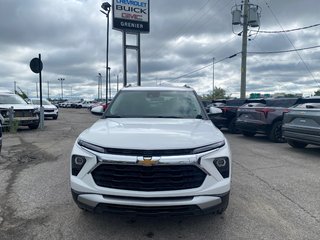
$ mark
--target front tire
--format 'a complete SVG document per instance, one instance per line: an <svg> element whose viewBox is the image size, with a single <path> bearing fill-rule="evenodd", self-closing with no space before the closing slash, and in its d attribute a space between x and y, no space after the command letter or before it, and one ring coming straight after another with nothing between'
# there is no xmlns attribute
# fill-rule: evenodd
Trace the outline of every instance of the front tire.
<svg viewBox="0 0 320 240"><path fill-rule="evenodd" d="M287 141L283 138L282 133L282 122L280 121L276 121L278 122L275 122L272 126L271 130L269 134L269 139L274 142L277 143L283 143Z"/></svg>
<svg viewBox="0 0 320 240"><path fill-rule="evenodd" d="M233 134L236 134L241 132L236 128L236 123L235 125L236 121L236 117L234 117L230 122L228 125L228 131Z"/></svg>
<svg viewBox="0 0 320 240"><path fill-rule="evenodd" d="M295 141L291 140L289 140L287 141L290 146L294 148L298 148L300 149L304 148L309 144L302 142Z"/></svg>

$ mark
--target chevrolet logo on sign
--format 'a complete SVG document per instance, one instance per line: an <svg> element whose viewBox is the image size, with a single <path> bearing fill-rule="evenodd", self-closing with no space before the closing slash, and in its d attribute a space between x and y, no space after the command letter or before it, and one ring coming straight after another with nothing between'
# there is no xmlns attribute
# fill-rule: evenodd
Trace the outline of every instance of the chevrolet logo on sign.
<svg viewBox="0 0 320 240"><path fill-rule="evenodd" d="M153 166L157 164L158 164L159 160L155 160L151 157L146 157L140 158L138 157L137 161L138 165L141 165L147 167Z"/></svg>

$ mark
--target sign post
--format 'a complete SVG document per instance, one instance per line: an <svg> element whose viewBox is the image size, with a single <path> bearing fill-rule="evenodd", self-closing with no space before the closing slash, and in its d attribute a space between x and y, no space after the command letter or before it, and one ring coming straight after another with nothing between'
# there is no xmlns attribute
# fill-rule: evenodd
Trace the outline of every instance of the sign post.
<svg viewBox="0 0 320 240"><path fill-rule="evenodd" d="M39 77L40 93L40 129L43 129L44 125L44 109L42 103L42 77L41 73L43 68L43 64L41 60L41 54L39 54L39 58L33 58L30 62L30 69L35 73L39 73Z"/></svg>
<svg viewBox="0 0 320 240"><path fill-rule="evenodd" d="M149 33L150 29L150 0L113 0L112 9L113 7L113 29L118 30L123 32L123 86L127 86L127 49L132 49L137 51L137 63L138 67L137 80L137 85L140 86L141 84L141 60L140 33ZM127 45L126 38L126 34L131 34L136 35L137 39L137 45Z"/></svg>

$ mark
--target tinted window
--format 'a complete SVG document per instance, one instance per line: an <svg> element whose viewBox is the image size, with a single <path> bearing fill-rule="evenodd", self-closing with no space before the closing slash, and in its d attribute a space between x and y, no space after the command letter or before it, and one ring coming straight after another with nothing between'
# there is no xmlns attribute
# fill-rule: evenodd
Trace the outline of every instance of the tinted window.
<svg viewBox="0 0 320 240"><path fill-rule="evenodd" d="M105 116L108 117L118 117L149 118L162 118L160 117L169 118L204 118L205 116L194 92L190 91L145 91L121 91L114 100L108 109Z"/></svg>
<svg viewBox="0 0 320 240"><path fill-rule="evenodd" d="M20 96L12 94L13 95L10 94L6 95L0 95L0 104L27 104Z"/></svg>
<svg viewBox="0 0 320 240"><path fill-rule="evenodd" d="M227 100L226 103L227 106L240 106L244 104L245 102L245 100L239 99L234 99L232 100Z"/></svg>
<svg viewBox="0 0 320 240"><path fill-rule="evenodd" d="M271 107L290 107L294 105L294 103L295 105L298 99L296 98L282 98L284 99L278 98L280 99L267 99L266 102L266 106Z"/></svg>
<svg viewBox="0 0 320 240"><path fill-rule="evenodd" d="M43 106L44 105L51 105L51 104L48 100L44 99L42 101ZM40 105L40 100L32 100L32 103L36 105Z"/></svg>

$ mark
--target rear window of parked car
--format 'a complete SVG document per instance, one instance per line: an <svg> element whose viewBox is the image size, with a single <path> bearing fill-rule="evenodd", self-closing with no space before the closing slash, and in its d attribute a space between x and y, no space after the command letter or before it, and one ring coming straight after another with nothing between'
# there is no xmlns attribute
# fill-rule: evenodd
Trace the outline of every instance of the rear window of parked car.
<svg viewBox="0 0 320 240"><path fill-rule="evenodd" d="M271 107L291 107L299 100L296 98L281 98L277 99L267 99L266 102L266 106Z"/></svg>

